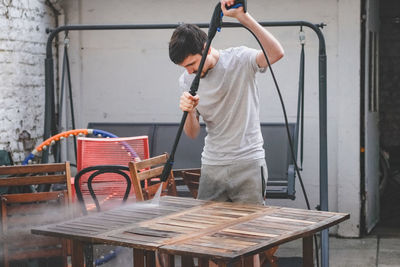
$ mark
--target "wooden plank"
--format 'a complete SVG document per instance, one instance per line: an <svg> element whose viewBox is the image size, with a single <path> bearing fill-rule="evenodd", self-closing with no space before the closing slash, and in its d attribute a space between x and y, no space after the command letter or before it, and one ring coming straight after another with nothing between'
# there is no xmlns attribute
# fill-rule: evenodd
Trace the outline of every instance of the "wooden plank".
<svg viewBox="0 0 400 267"><path fill-rule="evenodd" d="M312 223L320 221L325 219L328 217L322 217L313 215L313 216L295 214L291 214L282 212L279 212L270 216L278 217L284 219L289 219L303 222L304 223L309 222L307 223Z"/></svg>
<svg viewBox="0 0 400 267"><path fill-rule="evenodd" d="M155 266L156 261L155 260L155 252L153 251L147 251L146 254L146 266Z"/></svg>
<svg viewBox="0 0 400 267"><path fill-rule="evenodd" d="M70 208L68 205L68 203L64 204L64 202L60 201L57 199L53 199L52 201L46 202L40 202L24 203L24 205L9 205L7 206L8 214L13 215L11 214L18 213L25 216L27 216L33 214L43 214L60 215L64 217L66 217L65 213L63 212L68 212Z"/></svg>
<svg viewBox="0 0 400 267"><path fill-rule="evenodd" d="M311 236L307 236L303 238L303 266L306 267L312 267L314 266L313 249L313 241L312 234Z"/></svg>
<svg viewBox="0 0 400 267"><path fill-rule="evenodd" d="M138 173L137 175L140 181L154 177L157 177L161 175L163 171L164 167L165 166L161 166L148 170Z"/></svg>
<svg viewBox="0 0 400 267"><path fill-rule="evenodd" d="M166 231L174 233L175 235L187 233L191 233L193 229L189 229L185 227L183 227L171 225L160 223L155 223L151 225L146 228L158 231Z"/></svg>
<svg viewBox="0 0 400 267"><path fill-rule="evenodd" d="M186 216L185 218L178 218L170 219L169 222L174 224L175 225L189 228L198 229L204 229L209 227L210 225L210 223L205 223L197 221L190 221L186 220Z"/></svg>
<svg viewBox="0 0 400 267"><path fill-rule="evenodd" d="M170 267L174 267L175 265L175 256L173 255L167 255L168 259L168 266Z"/></svg>
<svg viewBox="0 0 400 267"><path fill-rule="evenodd" d="M221 232L233 233L237 233L245 235L255 236L262 237L276 237L280 235L273 234L269 234L261 232L258 232L246 230L241 230L229 228L227 229L225 229Z"/></svg>
<svg viewBox="0 0 400 267"><path fill-rule="evenodd" d="M214 258L212 259L220 258L225 260L229 260L234 257L234 254L230 253L228 253L226 249L214 248L210 248L202 246L194 246L186 244L181 244L177 245L171 244L173 245L162 246L158 249L163 253L186 255L196 257Z"/></svg>
<svg viewBox="0 0 400 267"><path fill-rule="evenodd" d="M24 234L20 233L20 235L10 234L6 233L8 234L3 234L0 238L2 242L6 242L9 244L9 248L21 249L21 247L33 247L50 246L57 245L61 243L61 239L60 238L44 236L40 236L28 234Z"/></svg>
<svg viewBox="0 0 400 267"><path fill-rule="evenodd" d="M130 175L132 182L132 186L134 190L136 196L136 200L139 201L143 201L144 199L143 193L141 187L141 185L137 176L138 172L139 171L135 162L131 161L129 164Z"/></svg>
<svg viewBox="0 0 400 267"><path fill-rule="evenodd" d="M207 258L198 258L198 267L209 267L209 259Z"/></svg>
<svg viewBox="0 0 400 267"><path fill-rule="evenodd" d="M39 164L11 166L0 166L0 175L19 175L33 173L39 173L64 172L66 168L66 164L64 163L53 163L49 164Z"/></svg>
<svg viewBox="0 0 400 267"><path fill-rule="evenodd" d="M102 232L103 231L97 231L93 229L85 229L80 227L76 227L69 225L53 225L43 228L36 228L32 229L32 233L37 234L42 234L46 232L47 231L51 231L54 237L55 236L67 237L70 236L76 236L80 234L85 235L96 235Z"/></svg>
<svg viewBox="0 0 400 267"><path fill-rule="evenodd" d="M254 257L250 256L248 257L242 257L241 262L242 260L242 262L241 266L252 267L254 266Z"/></svg>
<svg viewBox="0 0 400 267"><path fill-rule="evenodd" d="M234 238L232 239L248 242L246 241L252 242L256 242L267 241L271 239L272 238L257 236L250 236L238 233L231 233L220 231L216 233L214 233L211 235L215 237L226 238Z"/></svg>
<svg viewBox="0 0 400 267"><path fill-rule="evenodd" d="M327 218L330 217L340 214L344 215L343 216L347 215L345 213L331 212L327 211L309 210L304 210L300 209L283 207L279 210L286 213L301 214L306 214L310 216L315 216Z"/></svg>
<svg viewBox="0 0 400 267"><path fill-rule="evenodd" d="M0 181L0 186L19 186L26 185L47 184L59 184L66 183L66 180L65 175L47 175L43 176L35 176L13 177L9 177L1 178Z"/></svg>
<svg viewBox="0 0 400 267"><path fill-rule="evenodd" d="M84 266L84 247L82 243L78 240L73 240L72 243L72 265L73 267L78 266Z"/></svg>
<svg viewBox="0 0 400 267"><path fill-rule="evenodd" d="M143 236L148 236L164 238L170 237L175 235L178 233L174 232L165 230L161 230L155 231L152 229L144 228L141 227L137 228L133 228L124 232L124 233L128 233L137 234Z"/></svg>
<svg viewBox="0 0 400 267"><path fill-rule="evenodd" d="M24 250L18 251L13 251L15 252L9 254L9 261L13 261L26 259L35 258L46 258L51 257L62 256L62 252L63 252L61 248L53 248L49 249L41 248L40 250L36 250L28 251Z"/></svg>
<svg viewBox="0 0 400 267"><path fill-rule="evenodd" d="M144 260L145 251L142 249L133 249L133 253L134 265L132 266L144 266L145 261Z"/></svg>
<svg viewBox="0 0 400 267"><path fill-rule="evenodd" d="M190 267L194 267L193 257L187 256L182 256L181 259L181 266Z"/></svg>
<svg viewBox="0 0 400 267"><path fill-rule="evenodd" d="M263 216L263 220L264 219L268 221L268 220L275 221L283 223L295 223L303 225L311 225L315 223L316 222L312 222L304 220L300 220L288 218L284 218L277 216L276 216L273 214L268 214L270 215Z"/></svg>
<svg viewBox="0 0 400 267"><path fill-rule="evenodd" d="M67 196L66 191L53 191L51 192L43 192L31 193L9 194L5 194L1 196L7 204L8 203L27 203L31 202L44 201L62 199L66 196Z"/></svg>
<svg viewBox="0 0 400 267"><path fill-rule="evenodd" d="M203 236L200 240L206 241L212 243L216 243L228 246L229 248L230 246L237 247L243 247L252 246L259 243L260 242L249 241L245 241L227 237L217 237L212 235L208 235L207 236Z"/></svg>
<svg viewBox="0 0 400 267"><path fill-rule="evenodd" d="M70 162L68 161L66 162L65 163L65 176L66 180L67 192L69 192L68 197L68 203L72 203L72 192L71 177ZM73 212L69 213L72 214L72 213Z"/></svg>
<svg viewBox="0 0 400 267"><path fill-rule="evenodd" d="M0 186L19 186L26 185L47 184L55 184L66 183L66 179L65 175L48 175L44 176L35 176L15 177L11 177L1 178L0 181Z"/></svg>
<svg viewBox="0 0 400 267"><path fill-rule="evenodd" d="M246 245L237 243L235 242L230 243L218 241L216 242L206 237L200 237L202 238L197 238L196 240L186 242L185 245L190 246L192 246L193 251L197 251L196 250L201 247L204 250L208 250L211 254L212 256L213 251L217 250L224 253L226 255L235 253L240 250L247 247Z"/></svg>
<svg viewBox="0 0 400 267"><path fill-rule="evenodd" d="M150 236L138 234L130 232L124 232L118 234L106 236L108 237L106 238L114 241L128 242L130 241L134 242L137 242L138 245L143 245L150 246L150 244L160 244L160 242L161 238L157 236Z"/></svg>
<svg viewBox="0 0 400 267"><path fill-rule="evenodd" d="M260 220L258 219L247 223L248 226L252 227L256 227L256 228L260 227L264 228L267 227L270 229L285 230L296 230L297 228L301 228L301 226L293 224L283 224L278 222L274 222L267 220Z"/></svg>
<svg viewBox="0 0 400 267"><path fill-rule="evenodd" d="M95 224L88 224L84 222L80 221L76 221L66 224L70 227L81 229L85 229L95 231L103 231L108 229L108 227L103 225Z"/></svg>
<svg viewBox="0 0 400 267"><path fill-rule="evenodd" d="M152 158L143 160L138 162L136 162L136 166L138 170L144 169L149 167L151 166L164 164L166 161L168 157L167 154L163 154Z"/></svg>

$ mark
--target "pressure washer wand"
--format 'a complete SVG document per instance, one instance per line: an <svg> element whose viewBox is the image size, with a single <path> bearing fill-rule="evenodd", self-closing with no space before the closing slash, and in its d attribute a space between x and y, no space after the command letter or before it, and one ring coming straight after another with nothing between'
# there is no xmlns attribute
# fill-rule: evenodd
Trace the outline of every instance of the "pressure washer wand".
<svg viewBox="0 0 400 267"><path fill-rule="evenodd" d="M208 33L208 37L197 72L195 77L191 85L189 93L193 96L195 96L199 86L200 81L200 77L211 43L217 31L221 28L222 22L222 16L223 16L220 3L218 3L215 8L211 19L209 28ZM174 157L183 129L188 113L187 111L184 111L173 146L172 150L168 159L164 166L164 168L161 177L161 182L165 182L171 172L174 161ZM245 13L246 11L246 0L237 0L231 8L236 8L239 6L243 6Z"/></svg>

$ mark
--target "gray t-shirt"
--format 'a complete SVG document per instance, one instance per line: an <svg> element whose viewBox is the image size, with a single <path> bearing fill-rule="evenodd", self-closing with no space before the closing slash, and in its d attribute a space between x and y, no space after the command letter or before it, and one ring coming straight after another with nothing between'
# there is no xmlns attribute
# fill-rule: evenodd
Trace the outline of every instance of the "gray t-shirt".
<svg viewBox="0 0 400 267"><path fill-rule="evenodd" d="M202 154L202 164L215 165L221 165L230 164L240 160L250 160L264 158L263 140L260 127L259 112L259 94L255 79L256 71L265 72L265 69L258 67L256 60L257 50L241 46L242 47L231 48L219 51L220 55L216 64L208 73L204 78L200 79L200 84L197 93L200 99L197 109L199 113L206 125L207 135L205 139L205 145ZM181 76L179 80L180 85L183 90L188 91L195 74L188 74L186 70Z"/></svg>

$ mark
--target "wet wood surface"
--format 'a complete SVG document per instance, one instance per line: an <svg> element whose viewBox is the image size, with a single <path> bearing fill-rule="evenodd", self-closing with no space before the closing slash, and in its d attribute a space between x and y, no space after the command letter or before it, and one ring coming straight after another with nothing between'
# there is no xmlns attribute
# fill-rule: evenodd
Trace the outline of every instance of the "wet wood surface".
<svg viewBox="0 0 400 267"><path fill-rule="evenodd" d="M160 200L159 205L153 205L148 202L132 204L116 209L56 224L33 228L31 233L69 238L82 243L101 243L128 247L148 251L158 251L162 253L216 260L221 266L286 242L300 238L304 239L306 246L304 256L310 255L311 238L312 234L341 222L349 218L349 214L328 212L313 211L280 207L250 205L221 202L211 202L185 198L164 196Z"/></svg>

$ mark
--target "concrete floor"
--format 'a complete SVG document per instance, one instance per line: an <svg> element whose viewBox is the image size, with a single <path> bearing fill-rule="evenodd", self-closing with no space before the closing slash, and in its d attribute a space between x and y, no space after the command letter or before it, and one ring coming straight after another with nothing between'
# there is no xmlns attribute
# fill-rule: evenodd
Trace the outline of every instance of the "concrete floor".
<svg viewBox="0 0 400 267"><path fill-rule="evenodd" d="M329 262L329 266L340 267L373 267L377 266L381 267L392 266L400 266L400 237L382 237L378 235L370 235L365 238L350 239L330 237ZM281 246L277 253L278 258L281 257L302 257L302 244L300 239Z"/></svg>

